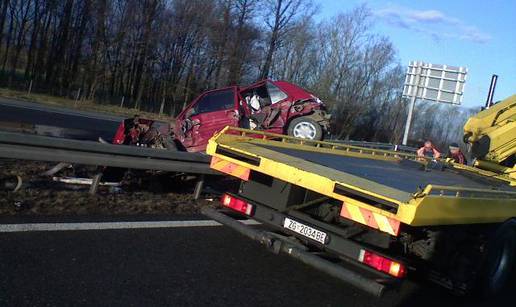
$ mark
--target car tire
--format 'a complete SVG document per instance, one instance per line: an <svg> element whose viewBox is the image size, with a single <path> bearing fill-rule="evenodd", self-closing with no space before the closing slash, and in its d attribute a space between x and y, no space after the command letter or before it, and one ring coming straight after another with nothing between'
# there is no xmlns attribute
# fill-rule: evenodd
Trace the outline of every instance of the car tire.
<svg viewBox="0 0 516 307"><path fill-rule="evenodd" d="M290 123L288 127L288 135L300 138L315 140L322 140L323 136L323 130L321 126L316 121L309 117L300 117L293 119Z"/></svg>
<svg viewBox="0 0 516 307"><path fill-rule="evenodd" d="M488 298L496 296L508 288L507 286L514 278L514 274L516 274L516 219L511 219L500 226L492 235L487 243L487 248L479 281L479 288L480 292L484 298Z"/></svg>

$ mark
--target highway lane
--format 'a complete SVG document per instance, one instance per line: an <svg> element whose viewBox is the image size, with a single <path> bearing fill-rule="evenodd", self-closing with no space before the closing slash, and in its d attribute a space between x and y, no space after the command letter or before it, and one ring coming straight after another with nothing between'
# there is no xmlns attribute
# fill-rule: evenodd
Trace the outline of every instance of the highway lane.
<svg viewBox="0 0 516 307"><path fill-rule="evenodd" d="M400 292L389 293L385 298L377 299L354 289L343 283L285 256L274 255L255 243L224 227L209 227L72 231L0 233L0 306L7 306L217 306L417 306L488 306L494 302L481 302L456 298L432 285L416 285L411 283ZM0 222L19 222L21 218L9 218Z"/></svg>
<svg viewBox="0 0 516 307"><path fill-rule="evenodd" d="M88 140L97 140L99 136L109 141L112 138L119 124L123 117L91 112L71 110L64 108L49 106L28 102L4 98L0 98L0 122L18 122L62 128L68 129L73 138Z"/></svg>
<svg viewBox="0 0 516 307"><path fill-rule="evenodd" d="M363 296L341 286L334 279L327 282L325 276L307 270L302 266L285 258L271 255L226 229L208 229L196 228L167 230L89 231L73 232L1 234L0 241L3 248L0 252L1 268L0 286L4 292L0 304L22 306L36 305L67 306L75 305L94 306L194 306L207 305L218 306L235 305L258 306L291 304L316 306L327 305L339 299L356 306ZM312 292L309 297L298 294Z"/></svg>

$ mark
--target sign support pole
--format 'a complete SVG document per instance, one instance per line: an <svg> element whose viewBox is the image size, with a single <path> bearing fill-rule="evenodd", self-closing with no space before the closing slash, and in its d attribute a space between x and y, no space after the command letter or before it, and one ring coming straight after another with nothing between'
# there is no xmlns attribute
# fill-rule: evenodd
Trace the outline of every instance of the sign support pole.
<svg viewBox="0 0 516 307"><path fill-rule="evenodd" d="M407 145L408 137L410 129L412 119L413 115L413 110L415 106L416 98L415 94L414 96L411 97L411 99L408 112L405 128L402 144L406 146Z"/></svg>
<svg viewBox="0 0 516 307"><path fill-rule="evenodd" d="M416 70L415 79L415 90L411 98L405 128L402 144L406 146L407 144L412 119L416 101L419 89L419 85L421 72L421 67L422 66L418 65Z"/></svg>

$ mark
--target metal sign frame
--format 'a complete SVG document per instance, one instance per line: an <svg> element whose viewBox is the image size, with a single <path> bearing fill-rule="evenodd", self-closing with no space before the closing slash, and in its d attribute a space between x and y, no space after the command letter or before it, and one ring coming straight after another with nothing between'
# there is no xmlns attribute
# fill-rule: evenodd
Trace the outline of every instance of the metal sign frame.
<svg viewBox="0 0 516 307"><path fill-rule="evenodd" d="M434 64L416 61L412 61L408 64L403 93L404 97L411 97L415 96L419 99L459 105L462 103L465 83L468 70L464 67L459 67L446 65Z"/></svg>
<svg viewBox="0 0 516 307"><path fill-rule="evenodd" d="M403 97L410 98L410 102L402 144L407 146L408 137L410 129L413 112L415 105L417 99L428 100L436 102L458 105L462 103L464 89L466 80L467 68L446 65L434 64L417 61L411 61L408 66L403 91Z"/></svg>

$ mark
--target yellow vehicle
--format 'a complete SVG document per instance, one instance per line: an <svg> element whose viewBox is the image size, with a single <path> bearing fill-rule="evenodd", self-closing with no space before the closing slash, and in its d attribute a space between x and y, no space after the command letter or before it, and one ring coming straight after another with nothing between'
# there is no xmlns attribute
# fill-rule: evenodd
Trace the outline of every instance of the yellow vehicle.
<svg viewBox="0 0 516 307"><path fill-rule="evenodd" d="M465 125L464 130L464 141L471 144L471 151L474 158L476 159L474 165L479 168L489 170L511 178L516 180L516 168L514 167L516 160L516 96L515 94L470 118Z"/></svg>
<svg viewBox="0 0 516 307"><path fill-rule="evenodd" d="M412 154L317 141L304 140L275 134L228 127L210 140L207 151L212 157L211 168L242 179L238 192L223 194L221 209L204 208L204 214L262 243L273 251L287 254L374 295L381 295L386 289L400 285L404 279L418 276L426 278L460 294L466 294L477 288L485 295L493 295L503 290L510 278L516 259L516 182L512 176L477 167L419 158ZM227 212L237 212L262 223L261 227L246 226L235 219ZM503 144L511 144L514 151L515 135ZM501 155L500 146L496 145L491 152ZM468 135L471 141L486 132ZM502 143L494 142L495 134L486 133L492 138L491 145ZM511 152L506 146L503 152Z"/></svg>

